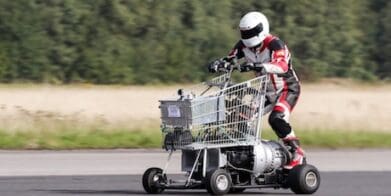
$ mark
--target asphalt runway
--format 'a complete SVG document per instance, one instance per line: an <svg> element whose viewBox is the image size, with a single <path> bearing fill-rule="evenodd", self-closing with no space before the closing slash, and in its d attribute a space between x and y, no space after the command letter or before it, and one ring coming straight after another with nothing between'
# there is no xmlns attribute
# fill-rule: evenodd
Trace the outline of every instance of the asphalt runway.
<svg viewBox="0 0 391 196"><path fill-rule="evenodd" d="M58 176L69 175L127 175L142 174L148 167L164 167L168 153L159 149L153 150L84 150L62 151L0 151L0 176L47 176L54 175ZM391 149L350 149L340 150L312 149L306 151L307 159L309 163L314 165L321 171L391 171ZM168 168L168 173L181 173L181 155L178 150L173 155Z"/></svg>
<svg viewBox="0 0 391 196"><path fill-rule="evenodd" d="M161 150L90 150L86 151L0 151L0 196L26 196L77 195L145 195L141 183L141 175L148 167L163 167L167 157L167 153ZM316 195L378 195L391 196L391 149L383 149L359 150L355 149L339 150L312 149L307 151L308 161L321 171L321 185ZM239 195L295 195L289 190L257 189L247 191ZM168 168L168 172L174 180L180 172L180 152L175 152ZM206 195L206 190L167 190L162 194L177 195Z"/></svg>
<svg viewBox="0 0 391 196"><path fill-rule="evenodd" d="M0 177L0 196L40 196L95 195L121 196L122 195L146 195L142 188L140 175L100 175L96 176L50 176L28 177ZM358 196L374 196L376 195L391 196L391 172L321 172L321 185L319 189L314 195L331 196L336 195L347 196L351 195ZM288 189L281 189L277 190L271 189L253 189L237 195L295 195ZM207 195L206 190L168 190L162 193L164 195Z"/></svg>

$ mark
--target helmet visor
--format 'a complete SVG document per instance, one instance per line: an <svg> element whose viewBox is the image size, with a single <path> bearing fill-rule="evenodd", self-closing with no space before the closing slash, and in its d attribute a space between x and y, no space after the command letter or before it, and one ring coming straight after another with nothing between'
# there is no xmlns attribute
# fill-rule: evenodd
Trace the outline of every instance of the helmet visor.
<svg viewBox="0 0 391 196"><path fill-rule="evenodd" d="M243 39L247 39L251 38L255 36L258 36L263 30L263 28L262 23L259 23L259 24L252 28L248 30L240 30L242 40Z"/></svg>

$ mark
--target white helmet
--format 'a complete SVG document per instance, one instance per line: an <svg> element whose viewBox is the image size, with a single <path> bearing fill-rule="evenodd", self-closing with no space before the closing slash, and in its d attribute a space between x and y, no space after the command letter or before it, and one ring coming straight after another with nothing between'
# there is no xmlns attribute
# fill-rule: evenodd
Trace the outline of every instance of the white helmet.
<svg viewBox="0 0 391 196"><path fill-rule="evenodd" d="M239 25L240 32L241 34L241 38L243 42L246 47L253 47L259 45L266 37L269 33L269 24L267 19L265 15L259 12L249 12L241 18Z"/></svg>

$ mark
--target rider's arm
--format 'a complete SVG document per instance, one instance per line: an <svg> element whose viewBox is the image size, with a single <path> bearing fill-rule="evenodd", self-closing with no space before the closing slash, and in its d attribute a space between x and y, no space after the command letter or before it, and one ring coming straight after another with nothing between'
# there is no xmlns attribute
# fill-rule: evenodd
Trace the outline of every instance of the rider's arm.
<svg viewBox="0 0 391 196"><path fill-rule="evenodd" d="M244 52L242 50L244 47L244 45L240 39L235 45L231 51L229 53L227 57L228 59L232 59L237 58L235 59L240 59L244 57Z"/></svg>
<svg viewBox="0 0 391 196"><path fill-rule="evenodd" d="M216 60L208 64L209 73L210 72L214 73L217 72L221 67L219 66L225 66L226 64L226 62L233 64L234 64L236 60L244 57L244 53L242 50L244 47L244 45L240 39L235 45L234 47L227 56L224 57Z"/></svg>
<svg viewBox="0 0 391 196"><path fill-rule="evenodd" d="M269 45L269 48L271 52L271 61L268 63L264 63L262 64L264 68L267 73L279 74L287 72L289 68L288 64L290 59L290 54L288 49L284 42L277 38L277 39L272 40Z"/></svg>

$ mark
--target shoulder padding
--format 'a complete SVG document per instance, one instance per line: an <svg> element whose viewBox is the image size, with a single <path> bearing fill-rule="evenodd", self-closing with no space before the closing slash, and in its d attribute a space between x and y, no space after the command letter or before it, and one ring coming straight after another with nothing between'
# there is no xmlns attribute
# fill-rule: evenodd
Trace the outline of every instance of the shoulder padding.
<svg viewBox="0 0 391 196"><path fill-rule="evenodd" d="M235 45L234 48L239 49L243 49L245 46L243 42L241 41L243 40L239 40Z"/></svg>
<svg viewBox="0 0 391 196"><path fill-rule="evenodd" d="M285 43L278 38L276 38L272 40L269 45L269 49L272 51L283 49L284 49L285 45Z"/></svg>

